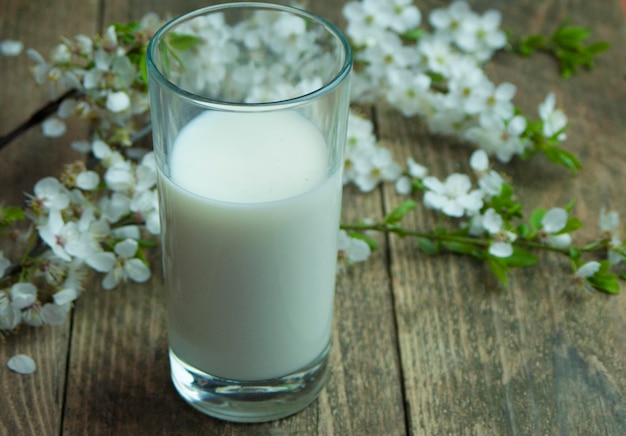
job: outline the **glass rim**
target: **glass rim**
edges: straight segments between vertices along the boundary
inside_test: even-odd
[[[322,97],[336,88],[346,80],[352,70],[353,56],[352,49],[348,40],[342,31],[329,20],[305,10],[290,6],[269,3],[253,2],[232,2],[209,6],[191,11],[169,21],[157,30],[149,42],[146,54],[146,61],[148,76],[153,78],[162,86],[172,93],[186,100],[208,109],[248,112],[286,109],[302,105]],[[196,17],[220,11],[245,8],[260,10],[271,10],[285,12],[316,22],[338,39],[345,55],[342,66],[334,77],[315,90],[289,99],[255,103],[231,102],[208,98],[190,92],[174,84],[164,75],[154,61],[154,54],[160,41],[175,27]]]

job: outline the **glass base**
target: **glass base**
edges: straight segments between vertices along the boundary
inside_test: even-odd
[[[180,359],[170,350],[171,378],[176,389],[185,401],[198,410],[208,415],[219,419],[236,422],[261,422],[279,419],[293,414],[303,409],[314,401],[324,386],[329,376],[328,358],[330,345],[311,364],[295,372],[278,378],[258,381],[241,381],[226,379],[208,374],[189,365]]]

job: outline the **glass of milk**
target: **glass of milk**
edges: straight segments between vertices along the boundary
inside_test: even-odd
[[[328,378],[328,358],[331,334],[342,185],[341,177],[349,102],[349,78],[353,56],[347,39],[332,23],[300,9],[263,3],[232,3],[203,8],[173,20],[158,31],[148,46],[147,61],[154,147],[157,158],[163,249],[163,267],[167,294],[169,347],[172,381],[179,394],[194,407],[211,416],[231,421],[256,422],[277,419],[301,410],[316,398]]]

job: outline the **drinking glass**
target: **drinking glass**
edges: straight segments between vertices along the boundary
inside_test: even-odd
[[[349,108],[349,79],[353,55],[346,37],[328,20],[296,8],[263,3],[232,3],[202,8],[175,19],[156,32],[148,47],[147,62],[154,148],[157,162],[164,273],[167,301],[169,351],[172,381],[179,394],[191,405],[209,415],[230,421],[255,422],[277,419],[299,411],[313,401],[327,382],[342,188],[341,174]]]

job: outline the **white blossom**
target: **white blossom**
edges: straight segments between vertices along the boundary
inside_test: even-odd
[[[504,228],[504,219],[492,208],[488,208],[482,216],[482,226],[492,235],[493,239],[488,250],[490,254],[496,257],[505,258],[510,257],[513,253],[513,248],[512,244],[517,238],[516,234]]]
[[[338,236],[338,269],[340,270],[347,264],[351,264],[359,262],[363,262],[368,259],[371,253],[371,248],[366,242],[360,239],[351,237],[345,230],[340,230]]]
[[[446,215],[454,217],[461,217],[465,215],[471,216],[479,211],[483,205],[480,191],[476,190],[471,190],[472,186],[469,177],[463,174],[454,173],[448,176],[443,183],[433,176],[427,177],[422,181],[427,190],[423,197],[424,206],[442,211]]]
[[[600,230],[603,234],[604,238],[608,240],[608,259],[611,265],[615,265],[624,261],[625,251],[619,230],[619,214],[615,211],[607,211],[603,208],[600,212],[599,225]]]
[[[59,211],[65,209],[70,204],[70,194],[68,189],[60,183],[58,179],[51,177],[45,177],[37,182],[34,187],[34,197],[31,199],[31,203],[35,202],[42,205],[46,211]]]
[[[563,132],[567,125],[567,118],[563,111],[556,108],[556,101],[555,94],[551,92],[547,95],[545,101],[539,105],[539,115],[544,124],[543,125],[543,135],[548,138],[555,136],[560,141],[566,140],[567,135]]]
[[[542,228],[539,234],[540,240],[546,244],[560,248],[566,248],[570,246],[572,241],[571,236],[567,233],[561,233],[568,221],[568,212],[562,208],[552,208],[544,215],[541,221]]]
[[[10,289],[11,300],[11,304],[14,308],[19,309],[23,309],[28,307],[37,301],[37,289],[32,283],[28,282],[19,282],[12,285]]]
[[[504,163],[508,162],[516,155],[522,155],[529,146],[528,140],[522,137],[527,125],[525,117],[519,116],[515,116],[509,120],[504,120],[495,116],[485,116],[480,118],[480,125],[467,130],[466,138],[473,142],[490,155],[495,155],[497,159]]]
[[[115,288],[119,283],[130,279],[136,282],[145,282],[150,278],[151,274],[150,269],[139,259],[135,257],[138,249],[138,244],[137,240],[127,239],[116,244],[114,250],[116,255],[116,260],[105,276],[102,282],[103,288],[109,290]]]
[[[387,181],[395,181],[402,173],[400,166],[393,159],[390,151],[384,148],[376,147],[359,153],[357,157],[354,157],[354,166],[357,173],[354,179],[355,184],[364,192],[371,192],[380,182]]]
[[[576,276],[581,277],[587,278],[592,277],[595,273],[599,271],[601,267],[600,263],[596,261],[589,261],[578,268],[575,274]]]

